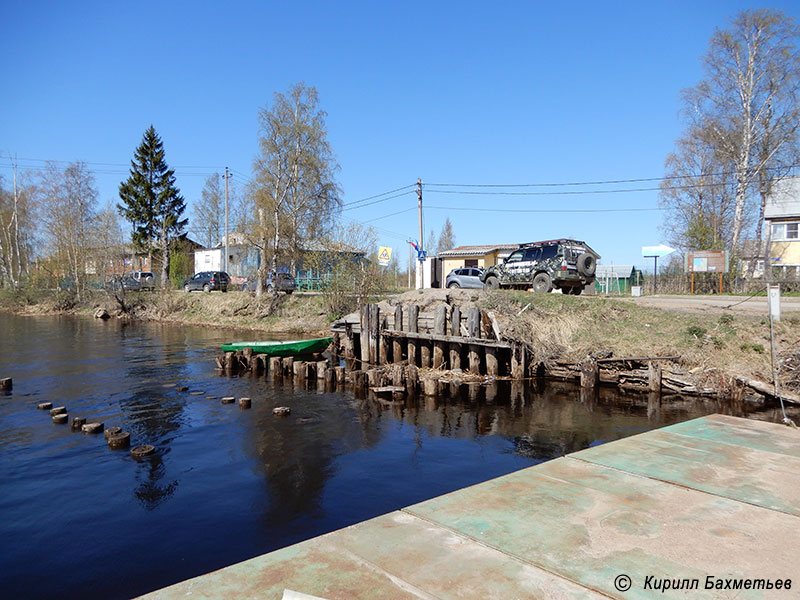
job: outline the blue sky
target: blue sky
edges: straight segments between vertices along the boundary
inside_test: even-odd
[[[95,171],[101,202],[117,202],[117,189],[145,129],[152,123],[164,141],[167,159],[190,208],[209,174],[229,166],[240,185],[250,173],[257,146],[258,110],[298,80],[316,87],[328,116],[329,139],[338,158],[344,202],[351,202],[424,180],[425,237],[450,217],[458,244],[514,243],[567,236],[585,240],[603,256],[602,263],[651,265],[641,258],[641,246],[665,242],[660,226],[665,215],[657,209],[658,191],[599,193],[613,188],[658,188],[658,181],[632,184],[517,188],[443,188],[432,184],[540,184],[656,178],[664,175],[664,160],[681,132],[680,91],[697,83],[702,75],[700,59],[714,30],[744,8],[779,8],[797,19],[800,9],[797,2],[772,2],[769,6],[744,2],[401,2],[39,2],[5,2],[0,48],[4,84],[0,107],[0,173],[10,177],[8,154],[16,155],[23,171],[41,166],[43,160],[84,161]],[[345,217],[376,226],[381,244],[392,246],[404,263],[408,254],[405,240],[419,237],[415,193],[344,212]],[[440,193],[459,190],[536,192],[530,196]],[[558,211],[599,209],[629,212],[500,212],[519,210]]]

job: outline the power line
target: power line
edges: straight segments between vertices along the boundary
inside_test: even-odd
[[[444,194],[475,195],[485,196],[490,195],[513,196],[549,196],[572,195],[601,195],[655,191],[662,191],[661,187],[651,187],[649,188],[636,188],[601,190],[582,190],[560,191],[533,192],[489,191],[449,190],[427,190],[431,193]],[[669,190],[686,190],[730,186],[730,182],[724,183],[715,183],[693,184],[670,187]]]
[[[393,196],[381,198],[377,200],[356,206],[352,206],[353,203],[346,203],[341,206],[347,208],[342,208],[343,211],[357,209],[376,204],[408,195],[413,191],[409,190]]]
[[[727,171],[725,172],[700,174],[696,175],[681,175],[647,178],[641,178],[609,180],[567,182],[543,183],[505,184],[470,184],[448,183],[426,183],[425,186],[448,187],[473,187],[496,188],[521,187],[559,187],[574,186],[597,185],[607,185],[661,181],[667,181],[677,179],[693,179],[707,177],[720,177],[734,175],[738,174],[734,171]],[[773,170],[794,169],[800,166],[800,164],[794,164],[783,167],[767,167],[766,170]]]
[[[666,208],[628,208],[606,209],[512,209],[490,208],[470,208],[466,207],[434,206],[429,205],[425,208],[431,209],[457,211],[485,212],[528,213],[586,213],[641,212],[663,211]]]

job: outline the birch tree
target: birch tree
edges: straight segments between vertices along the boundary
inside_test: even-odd
[[[84,162],[73,162],[62,169],[55,163],[51,162],[46,164],[45,168],[41,175],[39,188],[39,198],[42,232],[46,250],[56,270],[56,275],[71,280],[74,284],[77,296],[80,301],[86,283],[87,259],[91,250],[93,228],[95,224],[97,196],[93,175]]]
[[[721,164],[731,165],[730,176],[734,189],[730,244],[733,251],[739,250],[747,214],[747,203],[754,182],[759,181],[762,211],[758,219],[759,238],[763,219],[763,203],[775,179],[786,175],[778,159],[788,153],[797,156],[798,119],[800,115],[798,96],[800,85],[800,54],[798,47],[800,31],[793,20],[777,9],[746,10],[734,18],[729,29],[715,31],[710,41],[709,49],[703,60],[705,77],[697,86],[683,92],[690,121],[688,136],[694,131],[703,131],[711,140]]]
[[[320,107],[317,91],[301,82],[292,86],[286,94],[276,93],[270,106],[261,109],[259,116],[259,151],[254,161],[254,183],[251,190],[255,216],[251,233],[252,243],[260,250],[261,262],[258,274],[257,294],[261,294],[268,267],[277,271],[279,260],[285,261],[294,275],[304,245],[330,231],[334,221],[334,213],[340,205],[339,188],[335,178],[338,165],[327,137],[326,114]]]
[[[32,245],[34,222],[34,213],[31,186],[21,180],[18,174],[16,164],[12,159],[12,180],[9,184],[0,174],[0,285],[16,287],[28,276],[28,267],[32,253]]]

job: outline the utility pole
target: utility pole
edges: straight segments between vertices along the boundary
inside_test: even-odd
[[[424,287],[424,277],[422,273],[422,268],[423,252],[424,248],[423,243],[423,232],[422,209],[422,181],[419,177],[417,182],[418,208],[419,231],[418,252],[419,263],[418,265],[420,280],[420,287]]]
[[[409,250],[408,265],[408,288],[410,289],[412,285],[412,276],[413,254],[413,247],[409,239],[408,246]]]
[[[229,235],[229,220],[228,197],[228,179],[233,175],[229,173],[228,167],[225,167],[225,176],[224,174],[225,182],[225,235],[224,252],[223,271],[228,272],[229,241],[228,239]]]

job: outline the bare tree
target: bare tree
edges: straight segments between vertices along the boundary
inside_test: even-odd
[[[455,247],[455,238],[449,217],[447,217],[439,236],[437,250],[437,254],[451,249]]]
[[[790,150],[797,156],[797,131],[800,108],[798,93],[800,86],[800,53],[798,49],[800,31],[792,19],[779,10],[746,10],[734,18],[729,29],[716,31],[710,41],[710,47],[704,59],[705,79],[693,88],[684,92],[684,97],[692,122],[690,129],[712,134],[716,153],[723,158],[720,162],[731,165],[734,190],[730,245],[738,251],[746,218],[748,196],[754,181],[771,182],[761,188],[767,193],[772,181],[783,174],[778,165],[778,157]]]
[[[32,187],[21,181],[18,175],[16,162],[12,159],[13,178],[11,189],[7,188],[5,181],[0,175],[0,285],[17,287],[28,274],[28,267],[32,251],[32,245],[34,222],[34,214],[32,196]]]
[[[291,87],[286,94],[276,93],[271,107],[262,109],[260,115],[259,152],[254,161],[254,184],[251,190],[255,211],[251,236],[253,243],[261,251],[261,265],[259,270],[257,293],[261,293],[268,266],[277,269],[279,256],[285,259],[294,273],[304,243],[323,235],[332,228],[334,212],[340,205],[339,188],[334,177],[338,167],[328,140],[325,122],[326,113],[320,109],[316,89],[300,83]]]
[[[71,279],[74,284],[78,299],[80,299],[86,280],[86,261],[91,249],[92,237],[92,229],[95,225],[97,194],[93,176],[84,163],[80,162],[71,163],[62,170],[55,163],[49,162],[41,175],[39,190],[39,201],[41,208],[41,226],[47,249],[61,276]]]

